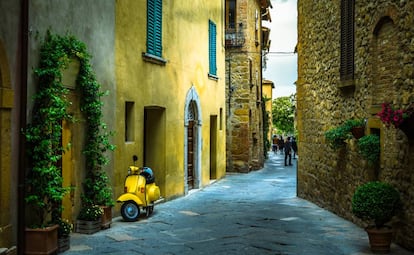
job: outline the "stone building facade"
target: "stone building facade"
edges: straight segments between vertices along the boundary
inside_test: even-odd
[[[414,249],[414,141],[399,129],[385,126],[375,114],[381,110],[381,103],[388,102],[397,108],[406,109],[414,100],[414,1],[376,0],[355,1],[351,0],[333,1],[328,0],[314,1],[298,0],[298,48],[297,117],[300,156],[298,164],[298,195],[311,201],[361,225],[366,224],[353,217],[351,210],[351,201],[353,194],[358,186],[368,181],[377,180],[388,182],[400,191],[404,209],[392,223],[396,228],[395,241],[408,249]],[[381,155],[377,166],[370,166],[357,152],[357,139],[348,139],[345,148],[338,150],[331,150],[324,139],[324,132],[352,118],[365,118],[367,122],[365,134],[375,133],[381,136]]]
[[[268,30],[263,30],[262,25],[262,16],[270,6],[270,1],[266,0],[226,0],[226,21],[225,25],[226,29],[226,89],[227,111],[226,109],[227,125],[226,147],[227,155],[227,171],[232,172],[248,172],[254,169],[258,169],[262,167],[264,162],[263,141],[262,90],[262,51],[269,45],[262,40],[267,37],[262,33],[268,33]],[[264,19],[268,17],[267,13],[263,18]]]

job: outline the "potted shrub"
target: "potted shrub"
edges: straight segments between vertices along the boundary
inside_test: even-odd
[[[86,204],[82,205],[82,206],[77,219],[76,224],[76,232],[81,233],[88,234],[92,234],[98,232],[101,228],[101,218],[103,213],[103,209],[98,205],[84,205]]]
[[[25,200],[27,205],[26,210],[31,212],[30,213],[26,223],[26,253],[31,254],[50,254],[57,250],[57,232],[58,227],[57,223],[62,211],[62,199],[69,189],[62,187],[62,179],[61,168],[59,162],[64,151],[61,141],[62,129],[61,124],[63,119],[70,119],[70,115],[66,113],[66,109],[68,102],[64,99],[67,91],[61,82],[61,77],[57,76],[56,61],[50,59],[50,50],[53,49],[53,43],[46,43],[42,47],[40,53],[40,62],[39,67],[35,70],[35,74],[38,79],[38,86],[36,94],[34,96],[34,103],[31,122],[27,127],[25,131],[25,135],[27,143],[27,152],[28,160],[31,164],[28,171],[26,181],[26,191]],[[36,235],[36,231],[47,235],[40,240]]]
[[[358,149],[360,154],[367,160],[369,164],[374,164],[379,161],[380,155],[380,140],[379,136],[374,134],[364,136],[358,140]]]
[[[374,182],[369,182],[357,188],[352,199],[352,211],[359,219],[370,221],[372,224],[365,228],[368,233],[371,249],[374,253],[389,253],[392,239],[392,234],[393,232],[391,226],[386,225],[399,210],[401,207],[399,192],[389,184],[383,182],[373,181]]]
[[[39,86],[34,98],[33,117],[32,122],[27,128],[25,133],[28,144],[27,148],[29,160],[32,164],[27,175],[27,192],[26,200],[27,206],[33,216],[28,225],[43,228],[53,223],[55,224],[54,242],[56,246],[53,251],[57,250],[57,224],[62,212],[62,198],[69,189],[63,187],[60,162],[65,145],[61,145],[62,127],[62,121],[72,119],[66,110],[70,103],[66,97],[68,90],[62,85],[62,70],[66,68],[71,59],[78,58],[80,65],[76,83],[77,88],[81,94],[80,110],[87,117],[85,135],[85,147],[83,151],[85,158],[85,167],[88,171],[87,176],[92,173],[96,176],[106,173],[101,168],[109,161],[105,156],[106,150],[112,150],[116,148],[110,143],[108,137],[113,133],[106,131],[106,126],[102,121],[102,104],[101,97],[106,94],[100,91],[100,85],[97,81],[89,60],[91,56],[87,52],[85,44],[81,42],[72,36],[65,36],[53,35],[48,31],[40,52],[40,63],[39,68],[35,70]],[[92,205],[88,203],[86,210]],[[26,248],[28,242],[29,238],[26,238]],[[96,179],[92,178],[92,185]]]
[[[114,204],[114,201],[112,197],[113,193],[110,185],[109,178],[103,170],[99,170],[94,173],[90,171],[84,182],[84,193],[82,197],[83,201],[83,204],[90,205],[98,205],[102,208],[103,212],[101,219],[101,228],[104,229],[109,228],[112,222],[112,208]]]
[[[329,145],[332,149],[337,149],[345,145],[345,140],[350,138],[349,128],[344,125],[342,125],[335,128],[332,128],[325,132],[325,138]]]
[[[73,230],[73,224],[72,224],[66,219],[60,219],[58,222],[59,227],[58,228],[58,253],[61,253],[69,249],[70,247],[70,234]]]
[[[365,128],[365,123],[366,123],[365,119],[350,119],[346,121],[345,124],[347,126],[354,137],[354,138],[358,139],[364,136]]]

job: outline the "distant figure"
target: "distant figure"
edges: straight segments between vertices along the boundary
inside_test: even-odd
[[[292,139],[293,158],[294,159],[296,159],[297,151],[298,149],[296,139],[294,136]]]
[[[277,153],[279,140],[275,134],[273,137],[272,146],[272,150],[275,154]]]
[[[284,162],[286,167],[287,165],[287,160],[289,157],[289,166],[292,166],[291,160],[292,160],[291,152],[292,150],[292,145],[290,139],[290,137],[287,137],[286,142],[284,144],[285,157]]]
[[[282,135],[281,134],[278,145],[280,152],[280,154],[283,154],[284,146],[284,140]]]

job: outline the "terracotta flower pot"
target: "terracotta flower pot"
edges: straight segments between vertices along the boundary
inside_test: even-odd
[[[28,228],[25,229],[25,254],[51,254],[55,253],[58,249],[58,229],[59,225],[54,225],[50,227],[34,229]]]
[[[110,228],[110,226],[112,222],[112,207],[110,206],[101,206],[102,210],[103,208],[103,213],[101,217],[101,229],[105,229]]]
[[[359,139],[365,135],[365,128],[363,127],[353,127],[351,130],[352,135],[353,133],[354,138]]]
[[[393,231],[391,227],[386,226],[382,228],[370,227],[368,227],[365,229],[368,234],[371,250],[374,253],[383,254],[387,254],[390,252],[390,248],[393,236]]]

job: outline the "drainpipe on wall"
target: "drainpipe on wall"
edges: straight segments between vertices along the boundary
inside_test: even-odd
[[[26,127],[27,90],[27,82],[28,50],[28,34],[29,0],[21,0],[20,27],[19,33],[20,69],[20,93],[19,126],[18,130],[19,134],[19,147],[18,179],[18,194],[17,209],[18,213],[17,234],[17,250],[18,254],[23,254],[25,243],[24,233],[25,229],[25,179],[26,159],[25,155],[26,143],[25,136],[19,131]]]

